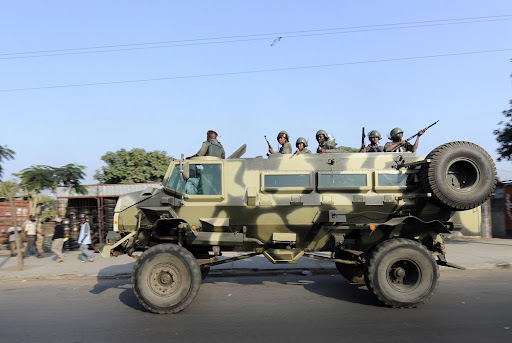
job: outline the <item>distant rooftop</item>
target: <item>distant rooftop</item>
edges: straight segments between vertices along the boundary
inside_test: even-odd
[[[161,182],[148,182],[146,183],[134,183],[112,184],[107,184],[85,185],[84,186],[87,190],[87,194],[79,194],[74,191],[71,187],[57,187],[56,192],[57,199],[76,198],[106,197],[118,197],[121,195],[133,192],[142,191],[149,187],[161,188]]]

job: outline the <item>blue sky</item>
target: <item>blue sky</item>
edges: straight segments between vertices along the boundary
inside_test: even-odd
[[[93,173],[103,165],[100,157],[108,151],[137,148],[166,151],[170,156],[191,155],[198,151],[208,129],[217,130],[228,155],[245,142],[248,146],[245,157],[264,155],[267,149],[264,134],[276,148],[275,135],[281,130],[289,131],[293,144],[300,135],[309,140],[312,150],[316,148],[315,131],[325,128],[341,145],[359,147],[362,127],[379,130],[385,137],[394,126],[402,127],[407,138],[436,120],[441,120],[421,138],[417,154],[425,155],[440,144],[459,139],[482,145],[495,159],[497,146],[493,132],[512,98],[512,39],[512,1],[267,1],[0,1],[0,29],[2,33],[0,56],[0,106],[1,120],[0,143],[16,151],[15,160],[4,162],[4,181],[27,166],[42,164],[56,166],[75,163],[87,166],[85,183],[95,183]],[[497,166],[501,180],[512,180],[512,162],[499,162]],[[136,44],[173,41],[181,43]],[[90,53],[99,50],[117,50],[108,52]],[[161,81],[125,82],[154,79]],[[107,46],[112,48],[81,49]]]

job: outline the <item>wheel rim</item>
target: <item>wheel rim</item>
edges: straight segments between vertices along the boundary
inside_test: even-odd
[[[173,264],[166,263],[162,263],[155,266],[151,271],[148,276],[148,284],[151,292],[158,296],[162,297],[166,297],[171,296],[177,292],[181,288],[182,282],[182,276],[178,268]]]
[[[411,260],[407,259],[401,259],[393,263],[387,270],[387,281],[391,287],[397,291],[402,292],[408,292],[415,289],[419,285],[421,281],[421,269],[417,263]]]
[[[446,173],[446,180],[448,185],[455,190],[459,192],[470,192],[480,181],[480,171],[477,165],[472,161],[468,159],[461,159],[463,158],[454,160],[448,167]]]

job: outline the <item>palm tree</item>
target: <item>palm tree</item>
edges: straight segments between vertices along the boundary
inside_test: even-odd
[[[2,166],[3,161],[6,160],[10,160],[14,158],[14,156],[15,152],[7,147],[8,146],[1,146],[0,144],[0,179],[1,179],[3,171]]]
[[[87,194],[87,189],[80,184],[80,180],[84,178],[85,175],[83,171],[86,167],[84,166],[72,164],[68,164],[59,168],[43,165],[31,166],[30,168],[26,168],[16,175],[22,180],[22,187],[29,198],[31,213],[36,213],[37,204],[42,190],[53,190],[58,186],[65,186],[73,188],[78,193],[83,194]]]

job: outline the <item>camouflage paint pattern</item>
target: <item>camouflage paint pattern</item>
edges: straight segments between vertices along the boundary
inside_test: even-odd
[[[266,159],[260,157],[223,160],[215,157],[198,157],[188,160],[172,160],[163,182],[164,189],[154,189],[123,195],[117,202],[113,235],[119,238],[135,230],[139,231],[131,243],[133,248],[139,250],[161,242],[173,242],[184,246],[198,256],[213,246],[219,246],[221,250],[261,251],[273,248],[296,249],[303,251],[334,251],[339,248],[367,251],[380,242],[393,237],[405,237],[419,241],[435,254],[444,254],[444,244],[440,233],[449,233],[453,226],[448,222],[453,212],[429,202],[429,195],[423,193],[419,184],[419,169],[424,158],[411,153],[324,153],[326,154],[271,155]],[[198,179],[187,184],[179,170],[189,170],[191,175],[188,180]],[[205,175],[210,168],[219,172],[208,179]],[[397,168],[397,166],[417,162],[414,166]],[[199,192],[215,194],[192,194]]]

